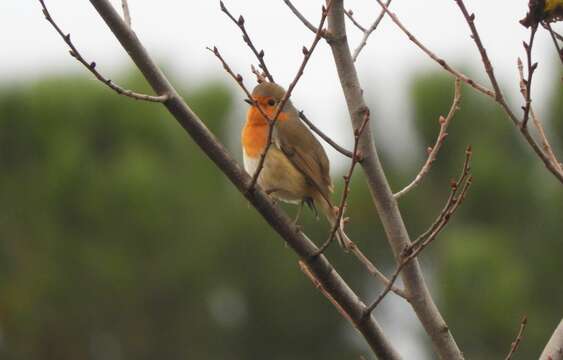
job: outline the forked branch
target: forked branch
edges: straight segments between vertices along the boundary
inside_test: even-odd
[[[367,41],[371,34],[377,29],[383,18],[385,14],[385,10],[383,9],[375,20],[369,28],[363,30],[363,35],[362,39],[357,47],[353,52],[352,58],[355,63],[360,53],[367,44]],[[392,0],[388,0],[384,5],[388,8],[391,4]]]
[[[226,7],[222,1],[220,1],[220,5],[221,11],[225,13],[240,29],[243,35],[243,40],[248,46],[254,54],[259,62],[259,66],[264,72],[266,76],[270,82],[274,82],[273,76],[267,67],[266,63],[264,61],[264,50],[257,50],[248,33],[245,26],[245,22],[244,18],[241,14],[237,20]]]
[[[457,181],[453,180],[450,185],[451,191],[445,206],[429,229],[419,236],[411,245],[404,249],[400,255],[400,261],[387,286],[380,294],[365,310],[364,316],[369,316],[371,313],[381,302],[391,290],[401,272],[409,262],[417,257],[429,244],[435,240],[438,234],[442,231],[458,208],[463,202],[472,183],[472,177],[470,174],[470,163],[472,155],[471,146],[466,149],[466,155],[462,171]]]

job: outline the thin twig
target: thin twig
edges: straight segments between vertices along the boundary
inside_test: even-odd
[[[274,82],[274,80],[264,61],[264,50],[258,51],[252,41],[246,29],[244,17],[241,14],[237,20],[232,14],[231,14],[222,1],[220,1],[220,5],[221,11],[225,13],[239,28],[243,34],[243,39],[259,61],[259,66],[264,72],[266,76],[270,82]]]
[[[305,262],[300,260],[298,263],[301,270],[309,279],[313,283],[314,287],[318,289],[333,305],[341,315],[349,321],[355,328],[356,326],[350,314],[347,313],[342,307],[334,298],[329,291],[326,290],[321,283],[311,271]]]
[[[273,134],[276,122],[285,105],[289,99],[294,88],[300,79],[309,60],[318,43],[322,37],[323,27],[330,7],[333,1],[330,1],[325,9],[323,5],[321,19],[314,40],[309,48],[303,47],[303,52],[304,58],[293,80],[288,87],[283,97],[277,107],[277,109],[272,119],[269,123],[269,131],[266,146],[260,157],[260,159],[249,187],[249,191],[253,190],[256,183],[263,168],[266,156],[273,142]]]
[[[468,12],[462,0],[455,0],[471,30],[472,37],[481,55],[483,64],[491,82],[495,90],[495,94],[494,99],[501,107],[524,137],[533,150],[544,163],[546,167],[559,181],[563,183],[563,172],[559,170],[559,164],[553,163],[549,157],[544,153],[535,140],[530,134],[527,127],[527,122],[529,114],[529,106],[531,103],[529,90],[531,85],[531,75],[538,64],[531,64],[531,52],[532,44],[536,29],[534,25],[531,31],[530,44],[524,44],[529,60],[528,64],[529,76],[527,87],[528,88],[526,100],[526,105],[524,108],[524,116],[522,121],[519,120],[506,102],[503,96],[494,73],[492,66],[474,23],[475,15]]]
[[[351,158],[353,157],[353,153],[339,145],[330,138],[314,125],[306,116],[303,111],[299,111],[299,116],[304,123],[313,131],[318,135],[326,142],[343,155],[347,157]]]
[[[537,28],[537,26],[530,26],[530,38],[528,43],[524,42],[523,45],[525,49],[527,62],[527,72],[528,78],[524,82],[526,87],[525,98],[525,104],[523,108],[524,113],[522,122],[521,126],[525,128],[527,125],[529,118],[531,106],[531,91],[532,81],[533,75],[538,64],[536,63],[532,63],[532,54],[533,44]]]
[[[389,10],[382,0],[376,0],[395,24],[402,30],[409,39],[411,41],[432,59],[453,76],[460,79],[478,91],[494,99],[495,97],[495,92],[478,83],[450,66],[444,59],[440,58],[431,51],[425,46],[404,26],[396,15]]]
[[[213,47],[213,49],[207,47],[206,49],[213,53],[221,62],[225,71],[234,79],[244,92],[247,97],[247,101],[249,101],[258,109],[261,114],[268,122],[272,121],[268,116],[265,111],[256,100],[252,97],[250,92],[244,84],[243,77],[239,74],[235,74],[234,72],[220,53],[217,47]]]
[[[552,28],[549,22],[543,22],[541,23],[543,27],[551,32],[553,36],[559,40],[559,41],[563,41],[563,35],[562,35],[558,33],[554,30]]]
[[[364,33],[368,32],[367,31],[367,29],[360,24],[353,16],[353,12],[350,8],[350,10],[344,12],[345,14],[349,19],[358,29]]]
[[[116,84],[111,80],[106,78],[97,71],[95,62],[87,62],[82,56],[71,40],[70,34],[65,34],[53,19],[44,2],[44,0],[39,0],[45,18],[53,27],[61,37],[70,49],[69,54],[87,68],[96,78],[118,94],[138,100],[142,100],[152,102],[164,102],[169,99],[167,94],[157,96],[138,93],[128,89],[126,89]]]
[[[532,120],[534,126],[538,132],[538,135],[541,141],[543,151],[558,172],[563,173],[563,166],[557,158],[549,141],[546,134],[541,122],[535,113],[532,106],[530,106],[530,113]],[[525,100],[527,97],[527,89],[523,73],[523,66],[522,62],[519,57],[517,61],[517,66],[520,79],[520,90],[523,97]]]
[[[417,175],[414,180],[400,191],[394,194],[395,198],[397,199],[403,196],[417,186],[429,172],[433,163],[436,159],[437,155],[447,136],[447,129],[453,117],[459,108],[459,104],[461,99],[461,80],[456,79],[455,83],[454,98],[448,114],[445,118],[441,115],[439,118],[440,129],[434,145],[433,147],[428,148],[428,156],[426,161]]]
[[[356,164],[362,160],[362,154],[358,151],[359,140],[367,125],[369,120],[369,110],[366,109],[363,121],[359,128],[354,131],[354,137],[355,139],[352,160],[348,173],[344,177],[345,184],[337,214],[335,223],[331,229],[328,239],[323,244],[315,254],[317,256],[324,252],[333,240],[338,229],[341,225],[350,189],[350,183]],[[370,274],[378,279],[394,293],[408,301],[408,297],[405,291],[394,286],[385,276],[364,254],[355,243],[350,243],[348,250],[354,254],[358,260],[367,270]]]
[[[466,149],[466,156],[461,174],[457,181],[452,181],[450,194],[444,208],[440,213],[436,221],[408,247],[404,249],[400,256],[400,261],[395,271],[391,277],[389,283],[376,299],[365,309],[364,316],[369,316],[391,290],[398,277],[403,269],[409,262],[415,258],[432,242],[446,225],[464,200],[472,182],[472,177],[470,174],[470,164],[472,153],[471,146]],[[459,190],[459,195],[457,196]]]
[[[130,10],[129,11],[128,1],[126,0],[122,0],[122,7],[125,24],[126,23],[130,28],[132,23],[131,21]]]
[[[333,225],[328,238],[320,247],[316,255],[322,254],[330,244],[334,238],[337,230],[342,226],[342,220],[346,205],[347,198],[349,194],[351,180],[356,164],[362,160],[362,154],[358,151],[359,141],[361,136],[369,120],[370,114],[367,108],[364,114],[364,119],[360,127],[354,130],[354,139],[355,137],[352,160],[348,172],[344,177],[344,187],[335,223]]]
[[[302,13],[288,0],[283,0],[284,2],[297,17],[304,25],[314,33],[317,34],[318,30],[312,23],[308,21]]]
[[[547,29],[550,34],[559,57],[562,63],[563,63],[563,50],[560,46],[558,40],[559,38],[559,41],[563,41],[563,36],[560,35],[553,30],[549,22],[542,22],[542,26]]]
[[[389,286],[390,291],[401,297],[409,302],[409,298],[405,290],[399,288],[393,285],[389,279],[375,266],[359,248],[354,242],[350,247],[349,251],[356,256],[357,260],[363,265],[370,274],[382,282],[384,286]]]
[[[524,316],[520,324],[520,327],[517,335],[514,341],[512,342],[510,350],[505,359],[506,360],[511,360],[513,355],[517,350],[522,339],[523,334],[527,324],[527,318],[528,317]]]
[[[364,34],[360,43],[354,51],[352,57],[353,61],[355,62],[363,48],[366,46],[369,36],[376,30],[383,18],[385,14],[385,10],[383,9],[378,16],[374,22],[368,29],[364,30]],[[388,9],[390,5],[392,1],[393,0],[387,0],[386,4],[385,4]]]

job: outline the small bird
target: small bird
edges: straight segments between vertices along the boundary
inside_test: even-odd
[[[257,180],[258,183],[273,199],[300,205],[296,222],[304,202],[315,210],[319,208],[333,227],[336,222],[338,209],[332,205],[330,198],[333,188],[329,172],[329,160],[322,146],[307,127],[300,121],[298,112],[289,100],[285,104],[276,121],[272,139],[272,144],[268,151],[261,171]],[[246,121],[242,131],[241,140],[245,170],[252,176],[257,170],[261,156],[267,146],[269,130],[269,125],[267,120],[262,114],[253,101],[247,101],[251,106],[248,111]],[[251,95],[253,99],[270,119],[272,120],[285,94],[285,90],[275,83],[264,81],[254,88]],[[352,243],[343,230],[343,221],[341,220],[337,230],[335,236],[340,245],[347,249]]]

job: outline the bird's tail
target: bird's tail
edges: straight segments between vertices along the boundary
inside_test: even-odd
[[[331,229],[333,229],[336,223],[338,215],[338,208],[332,205],[326,198],[319,194],[314,199],[315,204],[321,209],[321,211],[326,217],[331,226]],[[341,216],[339,222],[338,227],[335,233],[335,237],[341,247],[345,249],[349,249],[353,243],[344,231],[344,218],[345,217]]]

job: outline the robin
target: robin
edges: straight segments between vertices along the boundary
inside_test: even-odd
[[[338,208],[333,206],[330,200],[330,195],[333,189],[329,172],[329,160],[322,146],[307,127],[300,121],[298,112],[289,100],[285,104],[274,125],[273,142],[268,151],[261,171],[257,180],[258,184],[274,199],[290,203],[299,204],[298,218],[304,202],[315,210],[319,208],[333,227],[336,221]],[[249,102],[251,106],[248,111],[241,138],[245,170],[252,176],[256,171],[262,154],[266,148],[268,139],[269,127],[267,120],[253,102]],[[269,118],[273,119],[286,91],[280,86],[271,82],[262,82],[253,89],[252,98]],[[352,242],[343,231],[343,221],[341,221],[335,234],[336,238],[340,245],[347,249]]]

